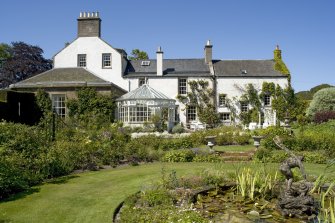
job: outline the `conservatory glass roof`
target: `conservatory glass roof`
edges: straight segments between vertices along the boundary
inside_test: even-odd
[[[118,101],[137,100],[162,100],[175,101],[175,100],[168,97],[162,93],[158,91],[157,91],[148,85],[146,84],[145,84],[140,87],[124,95],[117,99],[115,100]]]

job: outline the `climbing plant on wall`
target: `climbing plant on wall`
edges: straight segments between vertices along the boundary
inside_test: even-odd
[[[197,115],[200,121],[209,125],[214,126],[219,123],[219,116],[216,110],[216,107],[214,103],[215,92],[209,86],[208,81],[202,80],[196,81],[189,81],[188,83],[189,87],[189,91],[186,96],[178,95],[177,98],[179,101],[186,104],[186,107],[191,106],[195,106],[197,110]]]

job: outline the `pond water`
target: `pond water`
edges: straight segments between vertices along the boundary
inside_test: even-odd
[[[265,200],[267,199],[258,199],[254,201],[249,200],[237,195],[236,196],[235,187],[225,188],[220,187],[200,192],[195,197],[196,201],[194,203],[193,207],[203,215],[215,222],[225,222],[229,223],[242,222],[261,222],[272,223],[283,222],[287,223],[318,222],[316,216],[308,217],[304,219],[294,218],[284,218],[276,209],[277,199]]]

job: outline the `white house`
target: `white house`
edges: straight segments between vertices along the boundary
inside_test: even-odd
[[[253,84],[260,89],[263,82],[272,82],[279,85],[283,88],[288,85],[288,74],[282,74],[274,68],[275,62],[273,59],[261,60],[216,60],[212,58],[212,46],[209,40],[204,47],[204,57],[197,59],[164,59],[164,54],[161,47],[158,48],[155,59],[141,60],[128,60],[126,52],[121,49],[115,48],[101,39],[101,20],[98,13],[92,13],[82,12],[78,19],[78,34],[76,39],[72,42],[68,44],[53,57],[54,65],[54,70],[60,69],[64,69],[71,73],[70,69],[79,68],[84,69],[89,73],[99,79],[128,92],[133,91],[144,84],[146,84],[156,91],[169,98],[174,99],[179,95],[187,95],[189,89],[188,82],[192,80],[203,80],[208,81],[209,87],[214,89],[217,112],[219,112],[222,122],[229,124],[231,120],[230,111],[225,104],[226,99],[239,98],[243,93],[239,89],[249,83]],[[196,108],[191,106],[186,106],[177,100],[175,100],[175,113],[173,116],[176,123],[181,122],[186,125],[193,121],[198,121]],[[271,98],[268,98],[265,103],[265,122],[269,124],[273,124],[275,118],[275,114],[270,107]],[[248,105],[241,103],[235,105],[238,111],[249,109]],[[130,117],[126,124],[140,124],[148,119],[143,119],[132,122]],[[23,88],[20,82],[11,87],[17,89]],[[277,47],[276,51],[280,54],[281,52]],[[125,117],[122,115],[123,122]]]

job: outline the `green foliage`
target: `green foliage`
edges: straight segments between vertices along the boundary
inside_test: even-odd
[[[282,150],[270,150],[263,148],[262,148],[258,150],[257,151],[254,157],[255,160],[260,161],[266,163],[281,163],[289,157],[289,154]],[[326,154],[322,151],[304,151],[300,152],[296,152],[295,151],[296,155],[300,155],[304,156],[304,163],[324,164],[327,163],[328,158]]]
[[[94,122],[98,124],[110,123],[113,119],[113,116],[115,108],[114,100],[112,95],[107,96],[105,95],[98,94],[94,88],[87,87],[77,90],[77,99],[72,99],[68,100],[67,105],[69,112],[69,116],[78,120],[85,124],[89,123],[91,119],[94,119]]]
[[[22,170],[17,168],[16,164],[13,159],[15,158],[11,157],[13,158],[8,158],[0,157],[0,200],[10,195],[11,194],[19,192],[24,190],[28,188],[28,183],[24,177]]]
[[[53,135],[53,131],[52,127],[53,123],[52,102],[48,94],[48,93],[41,89],[38,89],[37,93],[36,94],[36,101],[39,108],[42,112],[42,117],[39,123],[39,126],[44,129],[43,134],[46,140],[52,140]]]
[[[185,149],[182,149],[178,150],[173,150],[168,152],[163,156],[162,161],[167,162],[192,162],[193,159],[195,155],[193,151],[191,150]]]
[[[325,88],[316,92],[307,110],[307,115],[314,117],[312,116],[314,116],[316,112],[325,111],[335,111],[335,88],[333,87],[331,88]]]
[[[177,98],[180,102],[184,103],[188,103],[187,106],[195,106],[197,110],[197,115],[200,121],[209,125],[210,126],[216,126],[220,121],[219,116],[216,110],[216,106],[214,104],[214,99],[215,93],[212,88],[208,88],[209,84],[208,82],[203,80],[198,80],[200,81],[189,81],[188,84],[190,86],[190,90],[187,95],[187,97],[178,95]]]
[[[274,69],[278,71],[284,75],[286,75],[288,78],[289,84],[291,80],[290,73],[290,72],[285,64],[282,59],[281,53],[281,49],[280,51],[278,48],[274,50],[274,60],[275,62]]]
[[[180,124],[175,125],[172,129],[172,133],[174,134],[178,133],[181,134],[179,133],[184,133],[185,131],[184,127]]]
[[[138,49],[133,49],[131,53],[132,56],[129,56],[128,59],[131,60],[142,60],[149,59],[148,54],[144,51],[142,51]]]

